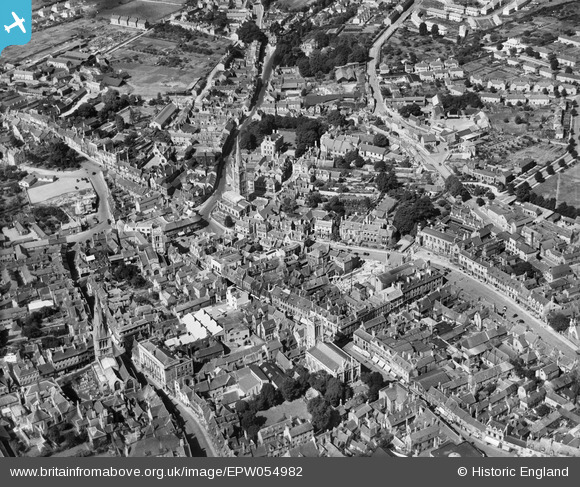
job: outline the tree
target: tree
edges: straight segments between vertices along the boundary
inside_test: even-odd
[[[281,209],[286,213],[293,213],[297,205],[296,204],[295,200],[289,197],[286,197],[282,200],[281,205]]]
[[[425,36],[428,35],[428,30],[427,26],[425,22],[421,22],[421,23],[419,26],[419,33],[421,36]]]
[[[293,401],[301,397],[304,392],[303,387],[300,382],[296,380],[291,377],[287,377],[282,383],[280,387],[280,391],[285,401]]]
[[[312,423],[316,431],[324,431],[331,428],[333,416],[332,411],[332,407],[328,401],[319,396],[309,401],[307,407],[308,412],[312,415]]]
[[[248,130],[244,130],[240,135],[239,142],[241,149],[249,150],[250,151],[254,150],[257,146],[256,138],[254,134]]]
[[[357,154],[357,155],[353,162],[356,168],[362,168],[366,163],[366,162],[363,157]]]
[[[534,178],[537,182],[541,183],[545,181],[545,180],[541,171],[539,170],[534,174]]]
[[[318,371],[309,375],[308,380],[309,385],[323,395],[326,393],[326,389],[328,381],[331,376],[325,371]]]
[[[433,24],[431,30],[431,34],[434,38],[435,37],[439,36],[439,28],[437,24]]]
[[[242,414],[250,409],[250,407],[247,401],[242,400],[238,400],[235,404],[235,408],[237,413],[241,415]]]
[[[559,62],[556,57],[553,57],[550,61],[550,68],[553,70],[557,70],[559,67]]]
[[[385,383],[383,376],[377,372],[370,373],[363,373],[361,377],[362,381],[367,385],[369,389],[367,395],[368,400],[371,402],[377,401],[378,397],[379,391],[384,387]]]
[[[503,50],[504,46],[502,43],[498,43],[496,47],[497,50],[499,51]]]
[[[515,190],[515,195],[518,201],[521,202],[525,202],[529,201],[530,198],[531,188],[528,183],[525,181]]]
[[[546,168],[546,170],[547,174],[551,176],[555,174],[555,171],[552,165],[548,165]]]
[[[118,114],[115,118],[115,121],[117,132],[121,132],[123,131],[125,127],[125,123],[123,118],[119,115]]]
[[[255,439],[260,428],[266,421],[266,418],[262,416],[258,416],[254,410],[250,409],[242,413],[240,423],[242,428],[247,434],[250,439]]]
[[[481,206],[485,205],[485,200],[483,198],[479,197],[476,200],[477,205],[481,207]]]
[[[338,379],[334,377],[329,377],[326,387],[326,391],[324,395],[325,400],[326,400],[334,407],[338,406],[341,400],[345,399],[345,394],[346,390],[344,384]]]
[[[336,127],[340,127],[346,124],[346,117],[338,110],[332,110],[327,116],[327,120],[329,124],[334,126]]]
[[[316,191],[309,193],[306,197],[305,202],[307,206],[311,208],[317,208],[320,203],[322,202],[322,198],[321,194],[317,191]]]
[[[565,315],[561,313],[552,313],[548,318],[548,323],[555,331],[559,332],[563,332],[567,330],[569,326],[570,322],[570,318]]]
[[[440,211],[434,207],[430,199],[426,196],[421,196],[415,193],[407,192],[401,196],[394,219],[393,224],[401,235],[409,234],[413,232],[418,223],[423,224],[428,220],[440,214]]]
[[[4,348],[7,344],[9,339],[9,333],[7,329],[2,329],[4,330],[0,330],[0,350]]]
[[[570,66],[566,66],[566,68],[564,70],[565,73],[568,74],[572,74],[573,72],[572,68]]]
[[[493,191],[492,192],[491,190],[487,192],[485,196],[489,199],[487,200],[493,201],[495,199],[495,195]]]
[[[344,157],[340,156],[339,156],[335,158],[334,162],[334,166],[335,168],[344,169],[350,169],[350,164]]]
[[[97,115],[97,112],[95,108],[92,104],[86,103],[82,103],[77,109],[74,113],[75,116],[84,119],[88,119],[93,117]]]
[[[379,172],[387,170],[386,169],[386,164],[384,161],[380,160],[376,162],[375,161],[374,167],[375,171]]]
[[[521,276],[519,275],[525,274],[528,278],[532,278],[535,273],[535,269],[529,262],[521,261],[511,265],[512,270],[516,276]]]
[[[282,396],[278,390],[270,383],[267,383],[262,386],[262,388],[256,400],[256,405],[259,410],[266,410],[271,408],[281,403]]]
[[[384,171],[379,173],[375,181],[377,188],[381,193],[385,193],[399,187],[399,183],[396,175],[392,169],[388,171]]]
[[[399,114],[405,118],[410,118],[408,117],[412,115],[415,116],[420,116],[422,113],[421,107],[417,104],[415,103],[411,104],[405,105],[399,109]]]
[[[227,228],[231,228],[235,226],[235,223],[230,215],[226,215],[224,219],[224,224]]]
[[[373,140],[373,145],[380,147],[388,147],[389,145],[389,140],[387,136],[383,134],[378,133],[374,135]]]
[[[247,45],[255,41],[262,43],[266,41],[267,39],[266,35],[263,33],[254,21],[247,21],[241,25],[237,31],[238,37],[242,42]]]

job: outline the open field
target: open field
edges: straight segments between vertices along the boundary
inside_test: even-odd
[[[162,2],[136,0],[128,2],[110,1],[104,3],[98,11],[98,16],[109,19],[112,15],[116,15],[132,17],[137,17],[142,19],[146,19],[150,22],[156,22],[165,17],[183,8],[184,0],[169,0]]]
[[[560,181],[560,190],[558,203],[565,202],[576,207],[580,207],[580,166],[578,164],[561,172]],[[553,176],[540,185],[535,188],[534,192],[547,198],[551,198],[556,196],[558,181],[558,176]]]
[[[82,38],[89,39],[90,49],[94,51],[104,47],[111,47],[128,39],[136,33],[136,29],[125,29],[113,26],[103,19],[78,19],[73,21],[61,24],[35,32],[30,42],[23,46],[10,46],[3,50],[0,62],[8,62],[12,63],[26,60],[39,59],[47,56],[56,50],[65,48],[67,44],[78,41]]]
[[[202,35],[185,45],[180,47],[176,42],[154,37],[149,34],[139,38],[113,53],[111,60],[114,68],[127,71],[131,77],[126,81],[130,92],[146,97],[151,97],[171,91],[185,90],[195,79],[208,73],[225,51],[227,41],[215,38],[207,38]],[[201,49],[210,49],[214,52],[210,55],[196,51],[196,46]]]
[[[82,179],[63,177],[52,183],[44,184],[38,184],[27,190],[29,197],[32,204],[47,202],[52,199],[71,193],[76,193],[85,190],[91,190],[92,186],[91,183]]]

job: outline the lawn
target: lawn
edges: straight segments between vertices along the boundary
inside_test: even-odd
[[[560,190],[558,199],[558,203],[565,202],[576,207],[580,207],[580,166],[578,164],[561,172],[560,181]],[[540,185],[535,188],[534,192],[548,198],[556,197],[558,181],[558,176],[553,176]]]
[[[296,417],[305,420],[310,420],[311,416],[307,410],[307,403],[301,398],[291,402],[285,402],[282,404],[266,411],[259,412],[258,414],[266,418],[265,427],[276,423],[286,418],[294,418]]]

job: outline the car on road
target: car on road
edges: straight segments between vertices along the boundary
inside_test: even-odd
[[[362,255],[368,256],[371,254],[368,252],[364,252],[364,254]]]

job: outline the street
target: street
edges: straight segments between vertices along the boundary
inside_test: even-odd
[[[419,130],[419,127],[410,126],[408,122],[396,111],[392,109],[385,103],[380,87],[380,83],[377,76],[377,65],[380,61],[381,54],[381,50],[384,44],[397,30],[407,19],[415,11],[421,7],[421,2],[417,1],[410,9],[405,12],[387,29],[377,38],[370,50],[369,55],[370,59],[367,65],[367,77],[375,102],[375,115],[382,117],[397,125],[399,135],[405,143],[400,146],[416,160],[426,165],[432,165],[435,170],[445,179],[449,177],[452,173],[450,169],[444,164],[448,156],[446,144],[441,144],[436,152],[428,155],[423,153],[414,146],[418,143],[405,133],[407,129]]]
[[[184,423],[184,429],[190,443],[196,440],[199,445],[199,448],[205,452],[206,456],[211,457],[219,457],[218,453],[215,450],[206,430],[200,426],[197,420],[193,414],[189,409],[178,402],[179,401],[172,400],[172,402],[176,407],[179,412]]]
[[[73,171],[64,171],[45,169],[24,165],[18,166],[23,170],[41,175],[52,175],[61,178],[88,178],[91,182],[96,193],[99,199],[99,206],[96,213],[99,223],[88,230],[67,237],[67,242],[81,242],[91,238],[94,235],[106,230],[111,227],[107,220],[113,220],[113,216],[108,201],[109,193],[109,189],[104,178],[101,166],[89,160],[84,160],[81,165],[81,168]]]
[[[446,259],[423,250],[416,251],[413,257],[428,260],[432,263],[451,270],[447,276],[448,281],[456,287],[461,290],[461,295],[464,299],[469,300],[477,304],[480,300],[489,305],[495,304],[496,308],[501,311],[506,306],[506,318],[514,324],[522,318],[528,327],[547,344],[573,360],[577,358],[576,351],[567,344],[560,335],[555,332],[525,309],[488,284],[483,283],[468,275]],[[518,314],[514,319],[513,314]]]
[[[220,235],[224,233],[224,228],[211,217],[211,214],[222,194],[229,189],[227,183],[227,175],[230,168],[231,159],[235,155],[231,153],[226,156],[222,167],[221,174],[218,175],[218,183],[212,195],[203,203],[197,209],[198,213],[210,224],[202,231],[210,231]],[[253,117],[262,105],[268,83],[272,73],[275,49],[268,45],[263,65],[262,82],[261,88],[254,106],[251,111],[239,127],[238,133],[242,131],[253,119]]]

